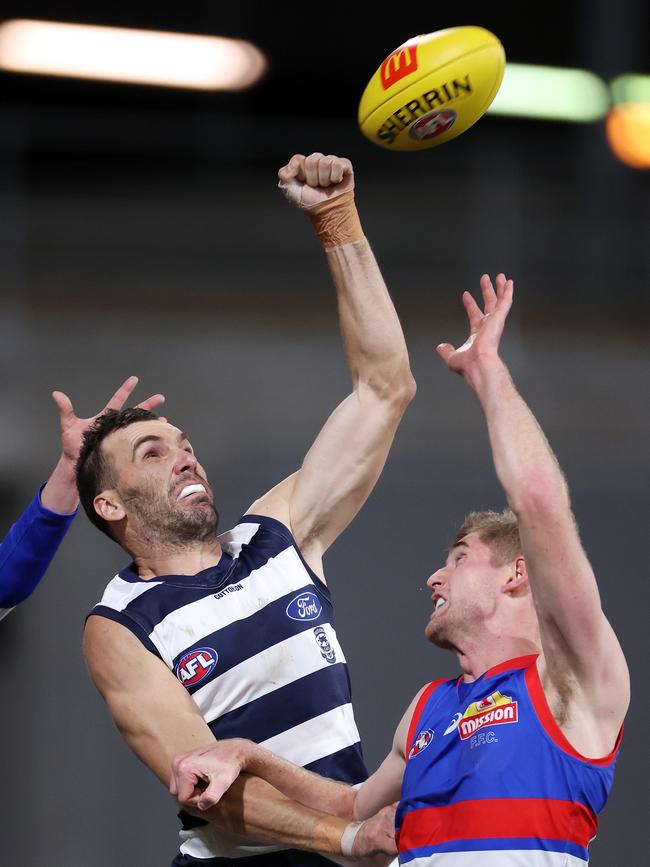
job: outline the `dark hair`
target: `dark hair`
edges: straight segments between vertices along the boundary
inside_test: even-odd
[[[154,420],[160,418],[155,413],[141,408],[128,408],[120,410],[109,410],[98,416],[83,436],[83,441],[76,467],[76,482],[80,501],[90,521],[100,530],[114,540],[110,524],[98,515],[94,507],[94,499],[100,491],[114,487],[116,481],[114,469],[110,460],[103,452],[101,446],[104,439],[114,431],[125,428],[136,422]]]
[[[480,540],[491,548],[493,565],[497,566],[510,562],[522,554],[517,518],[511,510],[506,509],[500,513],[493,511],[483,511],[471,512],[465,517],[456,534],[452,547],[460,542],[463,537],[471,533],[477,533]]]

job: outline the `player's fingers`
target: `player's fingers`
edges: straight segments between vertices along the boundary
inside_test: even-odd
[[[354,174],[353,167],[351,161],[346,158],[340,158],[340,162],[342,167],[344,177],[350,175],[353,181]]]
[[[198,798],[202,793],[202,781],[197,774],[190,772],[185,769],[179,769],[174,775],[175,779],[176,797],[179,802],[184,804],[190,803],[193,798]]]
[[[138,377],[132,375],[127,378],[117,390],[107,403],[102,412],[113,409],[117,410],[121,409],[135,388],[138,383]]]
[[[486,314],[492,313],[496,307],[497,301],[497,295],[495,291],[489,275],[483,274],[480,280],[480,285],[482,293],[484,305],[484,310]],[[499,277],[497,277],[497,287],[499,284]],[[502,277],[504,275],[498,275]]]
[[[504,314],[507,314],[511,307],[513,302],[514,284],[512,280],[505,280],[499,300],[499,310],[503,311]]]
[[[279,179],[286,182],[298,176],[301,166],[304,162],[305,158],[303,154],[295,154],[289,161],[289,162],[278,171],[278,175]]]
[[[210,781],[201,795],[198,801],[198,805],[201,810],[205,810],[217,803],[237,778],[239,775],[239,768],[233,765],[225,765],[222,769],[210,775]]]
[[[337,184],[341,182],[344,176],[344,160],[331,154],[326,157],[331,163],[331,170],[330,175],[332,184]]]
[[[450,358],[454,353],[455,349],[452,344],[446,343],[440,343],[436,348],[436,352],[442,359],[447,365]]]
[[[462,300],[468,316],[471,331],[473,332],[478,326],[483,318],[483,314],[474,298],[469,291],[465,291],[462,296]]]
[[[52,397],[59,411],[61,423],[62,425],[74,419],[74,412],[72,403],[69,397],[64,393],[60,391],[52,391]]]
[[[319,187],[318,169],[319,160],[325,156],[319,151],[308,156],[305,160],[304,166],[305,176],[305,182],[312,187]]]
[[[137,408],[140,408],[145,410],[152,411],[161,405],[165,402],[165,396],[161,394],[156,394],[151,396],[145,400],[137,404]]]
[[[332,176],[332,167],[333,169],[332,160],[328,157],[322,157],[318,163],[318,183],[320,187],[328,187],[332,184],[336,183]]]

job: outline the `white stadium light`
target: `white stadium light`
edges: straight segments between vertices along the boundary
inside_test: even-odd
[[[610,95],[607,85],[595,74],[586,70],[507,63],[502,84],[493,102],[488,110],[490,114],[575,122],[591,122],[603,119],[610,108]]]
[[[205,90],[239,90],[253,85],[264,73],[267,64],[262,52],[251,43],[241,40],[220,37],[16,19],[0,24],[0,68],[6,71]]]

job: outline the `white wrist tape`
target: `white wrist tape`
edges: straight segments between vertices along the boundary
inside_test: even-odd
[[[351,857],[354,842],[363,822],[358,821],[348,824],[343,833],[340,844],[341,848],[341,854],[346,857]]]

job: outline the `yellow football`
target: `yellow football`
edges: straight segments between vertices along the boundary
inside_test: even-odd
[[[377,145],[393,150],[420,150],[441,144],[458,136],[474,124],[485,112],[494,98],[502,81],[505,65],[505,52],[498,38],[486,29],[476,26],[461,26],[411,38],[386,57],[367,85],[359,103],[358,121],[363,134]]]

